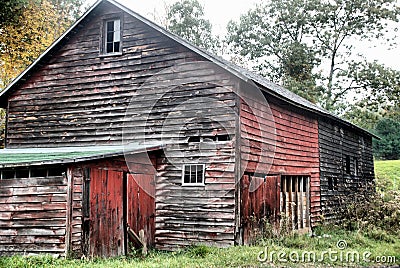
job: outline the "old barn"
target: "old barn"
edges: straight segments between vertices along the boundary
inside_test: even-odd
[[[221,247],[246,244],[252,241],[255,230],[263,220],[271,221],[277,228],[283,219],[292,229],[306,231],[320,223],[341,220],[335,208],[340,205],[338,197],[368,187],[374,178],[371,134],[335,116],[285,89],[194,46],[112,0],[100,0],[0,94],[0,106],[7,111],[5,147],[0,153],[0,254],[51,253],[93,256],[114,256],[127,254],[129,242],[139,240],[149,246],[169,250],[196,244],[216,245]]]

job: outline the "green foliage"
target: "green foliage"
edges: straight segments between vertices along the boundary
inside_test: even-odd
[[[21,9],[17,20],[1,28],[0,43],[0,88],[4,88],[9,83],[22,71],[30,64],[62,33],[63,33],[76,18],[82,4],[82,0],[29,0]]]
[[[28,4],[29,0],[2,0],[2,2],[0,6],[0,30],[5,26],[12,24],[17,22],[19,18]]]
[[[346,97],[364,90],[369,94],[382,95],[383,88],[395,97],[398,96],[398,73],[377,63],[364,63],[361,70],[357,69],[355,62],[349,62],[349,57],[354,55],[354,40],[367,40],[383,37],[389,21],[398,22],[400,8],[396,0],[344,0],[324,1],[276,0],[258,6],[241,17],[239,22],[229,22],[227,42],[232,46],[234,53],[238,53],[250,60],[255,67],[271,80],[285,85],[290,89],[315,102],[327,109],[338,113],[345,109]]]
[[[400,159],[400,120],[396,120],[388,118],[383,118],[379,120],[375,128],[375,133],[382,138],[379,140],[374,140],[374,151],[376,156],[381,159],[385,159],[389,160]]]
[[[377,178],[376,182],[377,190],[380,194],[384,195],[385,193],[390,192],[394,190],[400,191],[400,160],[388,160],[384,161],[374,161],[375,165],[375,174]]]
[[[239,23],[231,21],[228,25],[228,32],[227,41],[232,47],[233,53],[238,53],[250,60],[253,61],[254,69],[274,82],[282,84],[298,94],[314,102],[318,101],[321,94],[320,89],[322,88],[316,86],[316,78],[319,76],[312,71],[319,62],[314,51],[305,41],[305,35],[309,30],[306,22],[305,11],[305,5],[300,1],[271,1],[270,3],[257,7],[241,17]]]
[[[194,44],[200,47],[216,52],[218,48],[219,43],[218,39],[212,35],[212,26],[209,20],[205,19],[204,14],[204,9],[197,0],[182,0],[169,7],[166,18],[168,22],[167,29]]]

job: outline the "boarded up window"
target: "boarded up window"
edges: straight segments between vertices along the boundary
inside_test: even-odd
[[[309,186],[310,176],[281,176],[281,210],[281,220],[286,223],[288,227],[292,229],[303,230],[308,231],[310,227],[310,195]]]

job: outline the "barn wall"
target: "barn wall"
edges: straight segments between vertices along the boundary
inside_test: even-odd
[[[320,169],[321,179],[321,202],[323,217],[328,222],[332,222],[340,220],[340,213],[338,209],[340,205],[340,197],[352,193],[360,192],[366,190],[370,190],[374,179],[374,171],[372,149],[372,137],[365,135],[355,131],[338,123],[321,118],[319,122]],[[346,166],[346,156],[349,160],[349,173]]]
[[[56,176],[52,177],[37,177],[0,180],[0,255],[20,254],[29,253],[39,253],[60,254],[64,255],[65,251],[66,223],[67,215],[67,178],[64,176]]]
[[[318,221],[318,217],[320,213],[320,190],[319,167],[318,134],[318,124],[317,119],[306,113],[296,109],[273,98],[267,96],[267,102],[248,98],[242,101],[240,113],[241,133],[242,168],[243,172],[260,174],[301,175],[310,176],[310,201],[311,221],[313,225]]]
[[[38,64],[37,71],[16,89],[9,98],[9,103],[6,144],[8,148],[74,146],[89,145],[120,144],[122,137],[121,131],[126,109],[132,97],[136,97],[142,93],[141,88],[150,77],[166,68],[188,61],[198,60],[198,56],[192,52],[112,5],[108,3],[101,3],[76,29],[74,34],[69,36],[61,47],[50,53],[45,62]],[[101,26],[104,19],[111,18],[122,15],[123,28],[122,37],[123,55],[104,56],[99,53]]]

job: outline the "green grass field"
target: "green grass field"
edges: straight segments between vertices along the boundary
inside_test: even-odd
[[[355,266],[400,266],[400,233],[390,234],[384,230],[372,228],[365,230],[348,231],[327,226],[322,228],[317,228],[314,236],[295,234],[280,238],[260,240],[259,246],[239,247],[233,247],[224,249],[202,246],[198,246],[177,252],[151,251],[145,258],[138,255],[114,259],[102,259],[82,260],[58,258],[53,258],[49,256],[33,257],[25,257],[17,256],[0,258],[0,267],[91,267],[260,267],[281,266],[290,267],[317,267],[336,266],[340,267]],[[377,186],[381,192],[399,191],[400,173],[400,160],[394,161],[375,161],[375,170],[377,177]]]
[[[382,187],[382,189],[377,189],[384,192],[390,190],[400,190],[400,160],[387,160],[385,161],[375,161],[375,173],[377,180],[377,185],[378,187]]]

